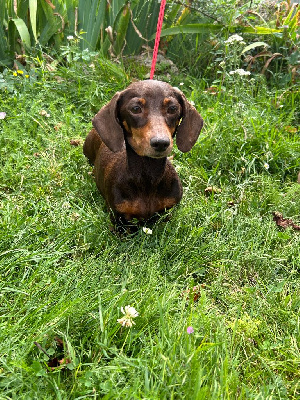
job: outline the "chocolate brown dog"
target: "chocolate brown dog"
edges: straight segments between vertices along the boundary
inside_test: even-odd
[[[183,152],[188,152],[196,142],[203,125],[203,120],[198,112],[186,99],[181,91],[164,82],[152,80],[133,83],[124,91],[116,93],[112,100],[97,113],[92,122],[94,127],[87,136],[83,149],[85,155],[94,167],[94,174],[97,187],[105,199],[115,222],[126,222],[135,219],[140,221],[148,219],[154,215],[172,207],[180,201],[182,196],[182,186],[179,178],[174,168],[167,157],[172,152],[174,136],[178,147]]]

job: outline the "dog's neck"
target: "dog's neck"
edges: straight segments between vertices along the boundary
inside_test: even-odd
[[[138,182],[143,181],[148,181],[145,183],[153,184],[158,183],[162,178],[164,174],[166,165],[167,157],[159,158],[153,158],[145,156],[139,156],[131,147],[128,143],[126,143],[127,165],[129,171],[132,177]]]

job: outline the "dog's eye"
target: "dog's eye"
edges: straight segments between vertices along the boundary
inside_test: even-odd
[[[138,114],[142,113],[142,108],[140,106],[136,105],[136,106],[131,107],[130,111],[134,114]]]
[[[176,105],[172,105],[168,107],[167,112],[170,114],[175,114],[178,110],[177,106]]]

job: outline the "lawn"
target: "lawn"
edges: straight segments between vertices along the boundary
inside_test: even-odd
[[[205,124],[197,143],[189,154],[183,154],[174,149],[174,164],[185,188],[182,202],[164,219],[151,226],[152,235],[140,230],[135,234],[119,236],[112,232],[109,216],[91,175],[91,169],[82,153],[82,144],[91,126],[91,119],[99,108],[133,79],[141,78],[138,68],[119,65],[97,58],[92,65],[81,63],[49,71],[44,65],[25,77],[25,73],[6,71],[1,80],[0,116],[0,272],[1,276],[0,365],[0,399],[7,399],[252,399],[298,399],[300,395],[300,318],[300,232],[292,227],[285,229],[275,224],[272,213],[277,212],[300,225],[300,185],[297,181],[300,164],[299,123],[299,91],[270,89],[263,78],[233,77],[215,92],[208,89],[204,81],[180,74],[169,81],[172,85],[180,87],[202,115]],[[120,307],[133,306],[139,312],[131,328],[121,326],[116,320],[123,316]]]

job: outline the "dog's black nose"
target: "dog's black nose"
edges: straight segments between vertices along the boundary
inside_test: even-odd
[[[154,137],[150,139],[150,144],[152,148],[159,152],[162,152],[166,150],[170,145],[170,140],[167,138],[162,138]]]

